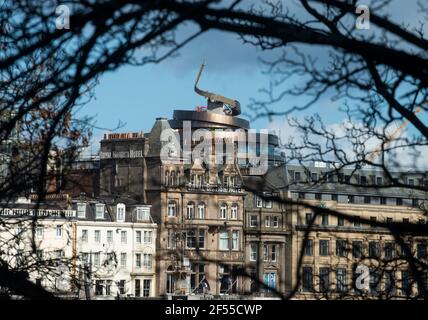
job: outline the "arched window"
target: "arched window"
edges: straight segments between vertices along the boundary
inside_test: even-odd
[[[164,182],[165,186],[168,186],[169,182],[169,173],[168,169],[165,173],[165,181]]]
[[[194,204],[193,202],[189,202],[187,206],[187,219],[192,220],[190,219],[194,219]]]
[[[202,202],[198,204],[198,219],[205,219],[205,204]]]
[[[173,217],[176,216],[176,202],[174,200],[170,200],[168,203],[168,215],[169,217]]]
[[[124,221],[125,219],[125,204],[121,203],[120,203],[116,205],[117,213],[117,221]]]
[[[226,219],[227,217],[227,204],[223,203],[222,205],[221,203],[219,214],[219,218],[222,219]]]
[[[170,184],[171,186],[175,186],[175,171],[171,171],[170,178]]]
[[[180,178],[181,174],[180,171],[177,171],[176,174],[176,179],[175,183],[176,181],[176,186],[180,186]]]
[[[232,203],[231,210],[231,219],[237,219],[238,217],[238,206],[235,202],[233,205]]]

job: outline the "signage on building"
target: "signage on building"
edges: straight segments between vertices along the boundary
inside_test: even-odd
[[[114,152],[108,151],[100,152],[100,159],[113,159],[142,158],[144,157],[143,150],[132,150],[128,151],[112,151]]]

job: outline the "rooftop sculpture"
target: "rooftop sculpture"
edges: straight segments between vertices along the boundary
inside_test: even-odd
[[[196,93],[207,98],[207,104],[208,102],[207,110],[213,112],[223,114],[223,113],[230,116],[236,116],[241,114],[240,104],[239,101],[228,98],[218,94],[203,90],[199,89],[197,86],[204,67],[206,66],[203,62],[200,68],[196,79],[194,89]]]

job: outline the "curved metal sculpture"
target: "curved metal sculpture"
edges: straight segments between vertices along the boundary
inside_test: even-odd
[[[208,110],[215,111],[222,110],[223,113],[230,116],[236,116],[241,114],[241,110],[239,101],[228,98],[218,94],[203,90],[199,89],[197,86],[204,67],[206,66],[203,62],[198,73],[195,83],[194,88],[195,92],[202,96],[206,97],[208,102]]]

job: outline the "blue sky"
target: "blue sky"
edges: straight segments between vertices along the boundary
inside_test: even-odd
[[[115,71],[101,76],[99,85],[95,89],[95,98],[83,108],[79,113],[96,117],[97,125],[104,128],[115,128],[119,120],[126,124],[119,132],[138,131],[149,131],[156,117],[166,117],[171,118],[174,109],[193,109],[197,106],[206,105],[205,99],[197,95],[193,90],[194,81],[202,60],[206,60],[206,66],[200,82],[200,87],[240,101],[245,113],[250,98],[262,97],[258,90],[268,84],[269,78],[261,73],[261,65],[258,61],[258,57],[273,57],[279,52],[261,52],[252,46],[243,44],[236,35],[215,31],[211,31],[195,40],[180,51],[179,57],[171,58],[159,64],[152,64],[139,67],[131,66],[125,66]],[[416,15],[416,0],[405,1],[395,0],[390,11],[394,18],[404,23],[414,24],[417,20],[412,18]],[[316,107],[304,112],[300,116],[317,112],[325,116],[328,123],[336,123],[342,119],[342,115],[336,111],[339,105],[327,100],[319,103]],[[252,127],[259,129],[269,126],[268,121],[264,119],[251,123]],[[282,101],[278,108],[286,108],[296,101]],[[106,130],[95,130],[94,134],[95,140],[99,139]],[[276,121],[285,121],[281,119]]]

